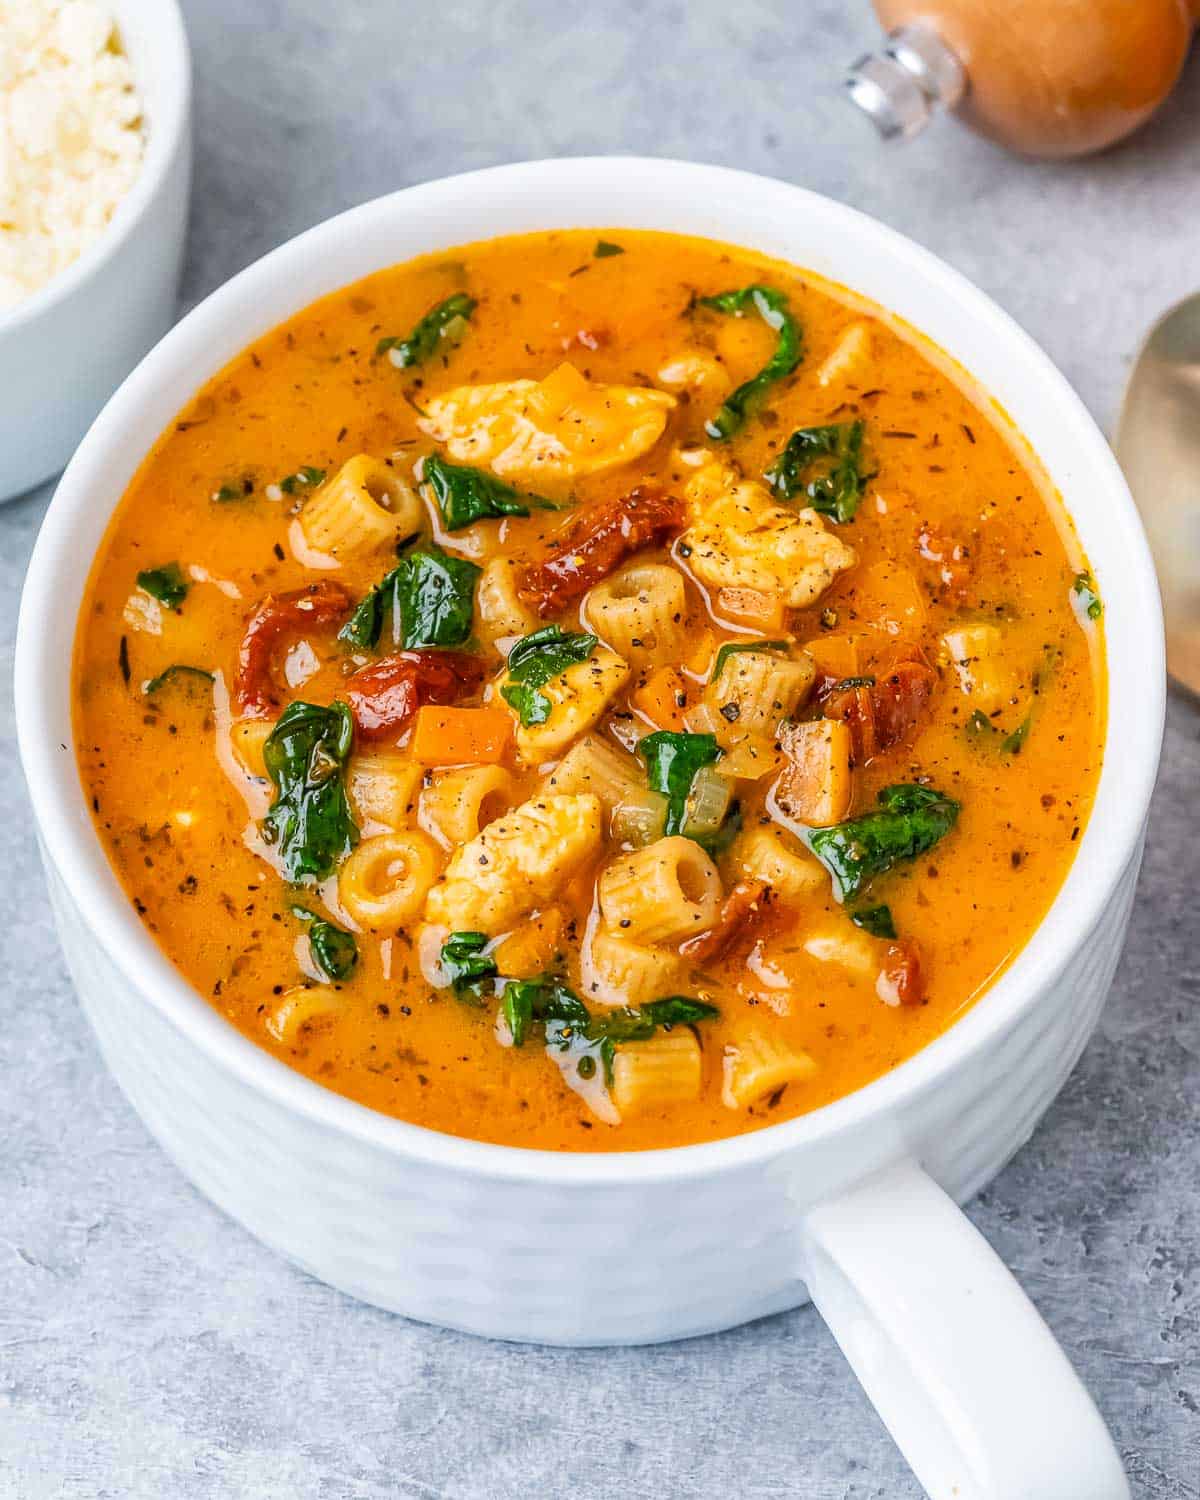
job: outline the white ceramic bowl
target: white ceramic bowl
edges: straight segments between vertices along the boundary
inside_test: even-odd
[[[34,554],[19,620],[16,693],[21,747],[67,959],[110,1066],[147,1125],[197,1185],[257,1235],[312,1272],[356,1296],[420,1319],[501,1338],[580,1344],[678,1339],[794,1306],[811,1294],[931,1495],[964,1499],[1119,1500],[1128,1489],[1097,1413],[1031,1305],[958,1210],[1024,1142],[1070,1071],[1096,1022],[1124,937],[1159,749],[1164,705],[1163,641],[1155,577],[1134,507],[1107,444],[1060,374],[1007,316],[933,256],[857,212],[791,186],[726,170],[664,161],[600,159],[514,165],[412,188],[337,217],[265,257],[199,306],[149,355],[103,411],[62,480]],[[443,1136],[369,1111],[295,1074],[228,1026],[160,954],[117,884],[90,822],[71,749],[70,647],[88,567],[122,491],[150,444],[196,389],[253,338],[329,291],[397,260],[491,235],[566,225],[671,229],[736,242],[830,275],[905,316],[977,375],[1031,440],[1073,513],[1105,599],[1111,693],[1104,773],[1075,864],[1051,912],[1012,967],[948,1033],[887,1076],[817,1112],[734,1140],[641,1154],[565,1155],[517,1150]]]
[[[109,395],[170,325],[174,315],[185,232],[190,178],[190,60],[184,27],[175,0],[108,0],[134,71],[147,122],[146,150],[140,173],[102,235],[77,260],[25,300],[0,314],[0,501],[17,496],[62,468]]]

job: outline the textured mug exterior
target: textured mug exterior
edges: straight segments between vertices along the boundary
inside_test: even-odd
[[[1063,1082],[1096,1023],[1127,924],[1161,737],[1165,693],[1161,617],[1152,565],[1130,496],[1106,443],[1066,382],[1011,320],[947,266],[864,215],[792,186],[718,168],[666,161],[595,159],[522,164],[423,185],[360,207],[281,247],[195,309],[141,364],[101,414],[63,478],[35,550],[22,603],[15,672],[18,734],[63,943],[79,991],[113,1072],[152,1131],[203,1192],[296,1263],[353,1295],[431,1322],[497,1337],[577,1344],[656,1341],[718,1329],[801,1302],[804,1215],[900,1159],[916,1160],[959,1202],[979,1189],[1025,1140]],[[816,1112],[732,1139],[669,1150],[588,1155],[517,1150],[448,1137],[378,1115],[300,1076],[238,1033],[188,986],[145,931],[113,874],[91,822],[71,746],[70,662],[76,607],[111,513],[140,458],[197,387],[256,336],[316,298],[391,262],[483,237],[566,225],[663,229],[730,240],[838,279],[928,335],[1004,406],[1062,493],[1105,601],[1110,700],[1104,767],[1075,862],[1047,917],[985,996],[933,1043],[883,1077]]]
[[[299,1115],[217,1065],[160,1011],[146,1005],[94,941],[86,919],[50,866],[49,880],[58,926],[73,979],[111,1070],[150,1130],[197,1187],[249,1230],[302,1267],[353,1296],[424,1321],[504,1339],[566,1344],[638,1343],[693,1336],[766,1315],[805,1301],[799,1246],[804,1211],[900,1155],[912,1155],[960,1202],[978,1191],[1025,1141],[1067,1077],[1098,1018],[1123,941],[1141,849],[1113,891],[1100,921],[1044,998],[970,1065],[919,1093],[896,1112],[875,1117],[829,1141],[772,1151],[724,1173],[649,1183],[563,1183],[507,1178],[432,1165],[403,1151],[374,1149],[334,1125]]]

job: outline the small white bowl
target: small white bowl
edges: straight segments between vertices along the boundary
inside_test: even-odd
[[[197,1185],[250,1230],[315,1274],[357,1296],[421,1319],[496,1337],[578,1345],[682,1338],[792,1307],[811,1295],[930,1495],[944,1500],[1129,1500],[1118,1457],[1094,1407],[1037,1312],[955,1204],[979,1190],[1026,1139],[1068,1075],[1099,1016],[1127,926],[1161,739],[1165,694],[1162,620],[1153,568],[1136,510],[1109,447],[1079,400],[1037,346],[983,294],[926,251],[858,212],[792,186],[722,169],[660,160],[592,159],[518,164],[411,188],[329,220],[265,257],[196,308],[145,360],[100,415],[60,483],[30,564],[17,638],[15,695],[20,746],[67,961],[111,1069],[148,1126]],[[564,226],[674,230],[743,244],[838,279],[920,328],[983,382],[1035,448],[1074,518],[1104,599],[1110,691],[1104,762],[1094,808],[1072,869],[1047,916],[1007,970],[943,1037],[867,1086],[815,1112],[744,1136],[676,1149],[588,1156],[521,1150],[443,1135],[371,1111],[289,1069],[230,1026],[160,952],[115,876],[91,821],[72,746],[71,658],[76,619],[94,555],[127,482],[166,424],[247,343],[317,298],[386,265],[488,236]]]
[[[107,0],[134,72],[146,122],[146,150],[139,175],[103,233],[77,260],[23,301],[0,315],[0,502],[19,495],[60,470],[111,393],[173,322],[187,217],[191,162],[191,65],[185,30],[175,0]]]

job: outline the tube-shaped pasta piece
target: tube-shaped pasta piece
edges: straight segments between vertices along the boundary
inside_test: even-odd
[[[606,811],[610,812],[633,794],[646,791],[646,778],[638,763],[597,736],[587,735],[576,743],[546,777],[543,784],[548,792],[563,794],[592,793],[599,798]]]
[[[792,1083],[804,1080],[815,1073],[816,1065],[808,1054],[760,1028],[748,1028],[738,1034],[734,1042],[726,1045],[723,1061],[723,1103],[730,1109],[746,1108]]]
[[[613,862],[599,877],[600,908],[607,924],[631,940],[651,943],[679,941],[712,928],[719,914],[722,894],[721,878],[710,856],[693,840],[677,835],[659,840]]]
[[[705,690],[705,700],[726,722],[726,732],[738,738],[750,733],[772,735],[781,720],[791,717],[810,689],[816,673],[811,659],[803,655],[794,659],[766,651],[740,650],[727,653],[720,671]]]
[[[686,969],[686,961],[673,949],[633,941],[602,923],[595,927],[581,953],[581,975],[584,992],[588,998],[608,1006],[638,1006],[670,994],[678,985]]]
[[[305,1024],[329,1018],[340,1009],[336,990],[330,985],[299,985],[288,989],[273,1002],[266,1015],[264,1028],[276,1042],[293,1046]]]
[[[845,330],[817,370],[817,381],[823,388],[864,373],[873,353],[873,342],[868,324],[856,321]]]
[[[657,372],[658,382],[671,390],[687,390],[701,393],[719,403],[732,387],[732,380],[725,365],[713,354],[701,349],[685,349],[662,365]]]
[[[434,774],[432,781],[421,793],[419,818],[420,826],[446,847],[461,845],[476,837],[482,829],[510,807],[514,800],[515,783],[511,774],[499,765],[491,764]]]
[[[702,1054],[695,1036],[688,1028],[677,1028],[641,1042],[629,1043],[619,1046],[613,1061],[612,1099],[622,1116],[658,1110],[697,1099],[702,1083]]]
[[[275,727],[275,719],[256,718],[236,721],[231,727],[230,734],[233,751],[237,759],[247,773],[260,779],[266,779],[267,773],[264,757],[265,744]]]
[[[685,649],[687,600],[683,576],[674,568],[665,564],[635,564],[592,588],[584,602],[584,613],[590,628],[624,658],[640,664],[677,661]]]
[[[538,795],[500,817],[452,855],[443,880],[431,892],[427,909],[428,921],[456,931],[482,931],[492,936],[506,932],[528,913],[556,900],[563,888],[597,852],[602,838],[602,811],[598,797],[585,793],[576,795]]]
[[[436,847],[424,832],[409,830],[379,835],[364,839],[342,864],[338,876],[338,897],[341,904],[354,920],[369,931],[399,929],[420,911],[437,878],[439,861]]]
[[[550,759],[599,720],[628,677],[629,669],[622,657],[599,645],[587,660],[579,662],[541,686],[539,690],[551,703],[548,718],[541,724],[525,726],[517,723],[515,734],[518,754],[523,763],[535,765]]]
[[[389,466],[363,453],[346,461],[334,476],[307,501],[299,517],[299,527],[309,547],[339,561],[390,542],[400,531],[409,532],[418,528],[425,514],[420,499]]]
[[[990,716],[1011,701],[1015,691],[1013,676],[1002,658],[1003,637],[999,628],[988,623],[960,627],[945,634],[941,640],[952,662],[960,691],[969,697],[975,709]]]
[[[779,739],[787,761],[768,794],[767,809],[787,827],[824,827],[841,821],[849,811],[852,788],[851,756],[852,740],[849,724],[841,720],[820,719],[786,726]]]
[[[423,774],[421,766],[395,751],[386,749],[358,751],[350,759],[347,771],[347,788],[355,818],[362,832],[369,834],[383,830],[399,830],[411,826]]]
[[[825,871],[818,861],[790,836],[767,826],[758,825],[748,829],[738,837],[729,853],[729,860],[739,879],[767,886],[782,900],[793,900],[823,888],[826,882]]]
[[[516,589],[516,577],[520,565],[516,559],[505,557],[494,557],[485,565],[478,581],[476,595],[476,614],[481,630],[491,642],[510,637],[525,635],[537,629],[542,622],[522,604]]]
[[[880,969],[879,950],[875,942],[867,933],[845,921],[840,929],[811,932],[805,938],[802,945],[806,953],[821,962],[835,964],[850,974],[862,978],[873,978]]]

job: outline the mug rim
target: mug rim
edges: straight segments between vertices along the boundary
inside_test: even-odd
[[[654,158],[592,157],[518,163],[432,180],[367,202],[324,221],[265,255],[210,294],[170,331],[118,388],[71,459],[48,509],[30,563],[20,606],[14,684],[20,752],[47,867],[62,882],[94,938],[127,983],[220,1066],[281,1107],[389,1154],[475,1176],[579,1186],[639,1184],[723,1173],[830,1141],[871,1121],[890,1116],[995,1043],[1042,998],[1081,950],[1129,862],[1136,857],[1157,769],[1165,706],[1165,652],[1156,578],[1137,512],[1114,455],[1080,399],[1040,347],[983,292],[925,248],[864,214],[808,189],[728,168]],[[906,269],[920,275],[1018,365],[1072,433],[1067,444],[1085,472],[1061,504],[1073,521],[1093,511],[1118,531],[1122,565],[1100,579],[1105,605],[1108,705],[1102,766],[1091,813],[1066,878],[1038,926],[996,979],[945,1031],[889,1072],[808,1114],[713,1141],[641,1151],[557,1152],[450,1135],[375,1111],[311,1080],[255,1044],[222,1016],[189,984],[138,919],[108,860],[86,805],[70,734],[64,735],[52,699],[53,669],[69,673],[80,609],[97,548],[71,561],[77,519],[98,508],[105,529],[126,488],[122,483],[100,508],[110,461],[150,392],[188,377],[192,395],[224,366],[225,357],[191,366],[194,345],[215,344],[237,308],[299,279],[318,252],[336,264],[342,247],[366,230],[407,218],[431,226],[432,250],[469,241],[453,225],[456,203],[523,194],[546,204],[541,228],[570,227],[553,216],[555,189],[568,183],[613,198],[635,183],[663,192],[662,231],[691,233],[670,224],[692,194],[763,199],[799,220],[807,216],[863,238],[900,280]],[[1141,671],[1122,674],[1118,693],[1111,668],[1113,627],[1126,634]],[[618,228],[610,215],[576,227]],[[71,578],[70,610],[62,608],[62,578]],[[336,278],[326,291],[357,281],[361,272]],[[291,316],[315,299],[309,295],[291,305]],[[989,396],[987,380],[964,368]],[[137,464],[150,447],[137,442]],[[241,337],[241,348],[265,329]]]

